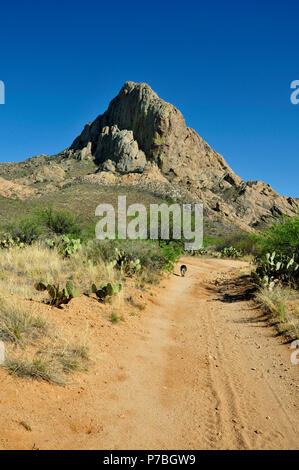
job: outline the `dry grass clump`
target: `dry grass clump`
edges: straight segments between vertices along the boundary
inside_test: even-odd
[[[22,378],[31,378],[35,379],[42,380],[59,385],[65,385],[66,383],[61,377],[61,375],[57,369],[57,365],[54,361],[42,359],[25,359],[20,357],[16,357],[10,356],[5,362],[4,367],[9,371],[11,375],[15,375]]]
[[[131,296],[130,296],[126,299],[132,306],[132,307],[136,308],[141,311],[145,310],[146,306],[144,303],[142,303],[135,301],[133,297]]]
[[[78,371],[87,370],[87,365],[89,358],[87,345],[83,344],[72,344],[66,341],[63,341],[58,338],[58,340],[52,344],[49,345],[42,350],[38,351],[39,356],[44,360],[48,361],[52,361],[55,363],[57,371],[61,374],[69,374],[73,372]]]
[[[143,269],[142,271],[135,276],[135,284],[137,288],[144,289],[147,284],[155,285],[159,285],[160,281],[160,275],[155,272],[151,271],[148,269]]]
[[[20,345],[31,343],[38,338],[47,335],[48,325],[45,319],[40,316],[35,316],[25,310],[13,300],[9,301],[5,299],[0,299],[1,302],[0,307],[0,340],[9,342]]]
[[[59,255],[55,249],[50,249],[38,243],[25,247],[21,249],[15,248],[7,250],[0,250],[0,294],[6,296],[7,294],[18,295],[25,298],[33,297],[40,298],[40,294],[36,292],[33,285],[36,280],[42,279],[46,282],[52,283],[59,279],[63,279],[67,277],[68,271],[68,267],[66,261]]]
[[[8,355],[5,361],[4,366],[11,374],[23,378],[27,377],[35,379],[41,380],[60,385],[67,385],[69,382],[66,377],[69,374],[80,371],[86,371],[88,368],[89,358],[87,346],[78,344],[73,345],[58,341],[44,346],[37,350],[36,349],[29,351],[24,356],[24,351],[16,350]]]
[[[110,319],[111,323],[116,324],[114,323],[118,323],[120,320],[120,318],[117,312],[116,311],[112,311],[111,316],[110,314]]]
[[[297,310],[289,307],[289,302],[293,299],[298,299],[298,293],[287,287],[276,286],[271,290],[264,288],[259,289],[256,295],[256,299],[261,305],[267,309],[271,316],[271,323],[275,324],[279,332],[284,334],[293,339],[299,339],[299,314]]]
[[[24,421],[20,421],[20,423],[19,423],[26,431],[30,432],[32,431],[32,427],[31,426],[28,422]]]
[[[55,248],[50,249],[38,243],[24,247],[21,249],[15,248],[7,250],[0,250],[0,266],[1,270],[24,275],[31,277],[44,277],[48,276],[52,278],[56,278],[60,276],[64,270],[64,261],[58,254]]]
[[[68,260],[68,264],[69,270],[72,274],[72,279],[81,281],[81,288],[89,289],[93,283],[97,285],[102,281],[109,282],[113,284],[121,280],[121,274],[114,269],[112,263],[103,261],[100,257],[93,259],[89,259],[87,251],[81,250],[80,253],[74,253]]]
[[[41,280],[46,284],[55,284],[65,285],[66,281],[70,280],[74,280],[77,288],[81,291],[88,291],[93,283],[97,285],[104,281],[114,283],[121,281],[121,273],[113,269],[113,265],[107,261],[103,261],[100,256],[95,259],[88,259],[88,252],[82,250],[66,258],[59,254],[57,249],[48,247],[38,242],[20,249],[16,248],[12,248],[8,250],[0,250],[0,295],[6,296],[9,294],[18,296],[29,299],[42,300],[42,295],[34,289],[34,284]]]
[[[6,343],[5,359],[4,366],[11,374],[20,377],[28,377],[56,384],[63,385],[67,384],[66,375],[70,374],[74,372],[86,370],[89,362],[89,358],[87,345],[83,343],[79,344],[73,343],[56,334],[57,329],[55,325],[51,325],[39,315],[34,315],[19,305],[13,300],[5,299],[1,299],[0,310],[0,340]]]

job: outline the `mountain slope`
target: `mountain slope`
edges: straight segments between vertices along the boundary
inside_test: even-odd
[[[298,209],[298,201],[293,198],[287,198],[276,193],[270,186],[258,181],[244,181],[235,174],[222,157],[214,150],[192,129],[186,126],[183,116],[174,106],[159,98],[155,92],[145,83],[126,82],[117,96],[111,102],[106,112],[98,117],[91,123],[86,124],[82,132],[68,149],[53,157],[40,156],[22,163],[0,166],[0,174],[3,178],[12,179],[17,183],[32,186],[40,192],[57,190],[70,185],[85,183],[104,185],[136,185],[170,199],[189,202],[201,201],[204,205],[206,216],[212,221],[221,221],[226,226],[237,226],[249,230],[272,222],[283,214],[294,215]],[[13,178],[22,175],[22,168],[27,171],[25,177]]]

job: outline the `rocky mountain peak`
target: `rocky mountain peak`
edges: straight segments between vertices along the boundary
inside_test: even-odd
[[[87,125],[66,152],[70,156],[82,159],[93,158],[101,170],[120,174],[129,173],[142,173],[148,162],[155,163],[162,175],[170,182],[185,188],[194,196],[203,202],[210,216],[217,214],[244,228],[254,227],[271,222],[283,214],[294,215],[298,209],[298,202],[292,198],[286,198],[277,194],[270,186],[260,182],[246,182],[237,176],[225,161],[223,157],[214,150],[191,128],[187,127],[183,116],[179,110],[159,97],[146,83],[136,83],[129,81],[124,84],[119,93],[111,102],[106,112]]]
[[[76,138],[70,148],[72,152],[82,152],[93,155],[98,163],[103,163],[105,157],[113,160],[109,154],[109,148],[107,148],[108,138],[103,139],[103,129],[113,127],[115,131],[105,131],[106,135],[114,134],[114,139],[109,139],[113,148],[111,152],[113,157],[116,151],[116,163],[120,154],[115,148],[115,139],[121,148],[123,144],[123,130],[132,131],[133,138],[141,151],[145,154],[147,160],[156,162],[163,174],[176,175],[194,177],[194,170],[197,174],[202,172],[204,177],[211,167],[222,174],[225,170],[233,180],[237,178],[221,156],[214,151],[193,129],[187,127],[183,116],[180,111],[171,104],[159,98],[157,94],[145,83],[136,83],[129,81],[124,84],[117,96],[111,102],[106,112],[98,117],[95,121],[86,125],[80,136]],[[115,125],[121,135],[116,137]],[[134,153],[137,147],[131,143]],[[134,171],[132,165],[130,171]]]
[[[188,202],[203,202],[206,216],[215,224],[219,220],[224,227],[238,227],[249,230],[272,223],[284,214],[295,215],[299,208],[298,200],[281,196],[268,185],[260,181],[244,181],[234,173],[222,156],[213,149],[191,128],[187,127],[183,116],[177,108],[162,99],[145,83],[136,83],[129,81],[124,84],[119,93],[110,103],[108,109],[85,127],[69,148],[57,155],[50,157],[42,155],[17,164],[0,164],[0,175],[4,178],[26,186],[26,190],[51,191],[81,183],[96,184],[122,184],[138,186],[143,190],[148,190],[165,198]]]

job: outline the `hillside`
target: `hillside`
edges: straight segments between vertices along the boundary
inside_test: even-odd
[[[214,150],[192,129],[186,126],[183,116],[174,106],[159,98],[155,92],[145,83],[126,82],[117,96],[111,102],[106,112],[98,117],[91,123],[86,124],[82,132],[67,149],[54,156],[41,155],[27,160],[23,162],[0,164],[0,195],[2,199],[0,214],[6,217],[7,203],[19,208],[24,207],[24,200],[44,202],[54,199],[62,204],[70,200],[64,196],[66,190],[70,195],[73,188],[76,193],[87,185],[93,188],[92,209],[100,202],[98,195],[104,196],[108,186],[114,194],[122,194],[126,191],[142,191],[145,198],[158,197],[159,200],[170,200],[182,202],[202,202],[209,225],[209,231],[214,233],[239,228],[251,230],[270,224],[283,214],[295,215],[299,207],[298,200],[281,196],[268,185],[260,181],[244,181],[235,174],[222,157]]]

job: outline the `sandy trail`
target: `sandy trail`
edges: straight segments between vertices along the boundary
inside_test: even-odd
[[[261,328],[259,321],[260,312],[256,312],[250,302],[225,303],[215,300],[218,294],[208,289],[210,281],[223,272],[233,271],[243,263],[231,261],[185,259],[189,274],[184,278],[174,277],[168,284],[165,294],[161,294],[144,328],[144,336],[134,345],[124,361],[127,377],[118,389],[118,405],[124,412],[123,422],[112,426],[107,437],[106,446],[114,444],[115,448],[176,449],[277,449],[299,447],[298,426],[298,395],[296,400],[295,366],[291,367],[289,350],[274,338],[272,329]],[[281,368],[275,368],[275,363],[289,367],[292,376],[288,380],[281,377]]]
[[[283,343],[283,339],[275,337],[275,330],[267,326],[261,312],[249,301],[223,302],[213,282],[218,278],[232,278],[246,262],[187,258],[181,261],[187,264],[188,272],[185,278],[174,275],[164,283],[166,289],[160,289],[134,328],[127,333],[114,337],[112,358],[109,351],[103,354],[96,373],[90,372],[84,380],[84,387],[78,386],[68,390],[49,392],[51,385],[35,386],[37,407],[32,406],[31,414],[39,424],[30,435],[10,433],[0,440],[4,448],[32,448],[33,441],[38,448],[67,449],[299,449],[298,367],[291,364],[289,347]],[[45,414],[41,409],[43,402],[50,416],[48,423]],[[23,410],[29,407],[30,401],[24,399],[21,406]]]

